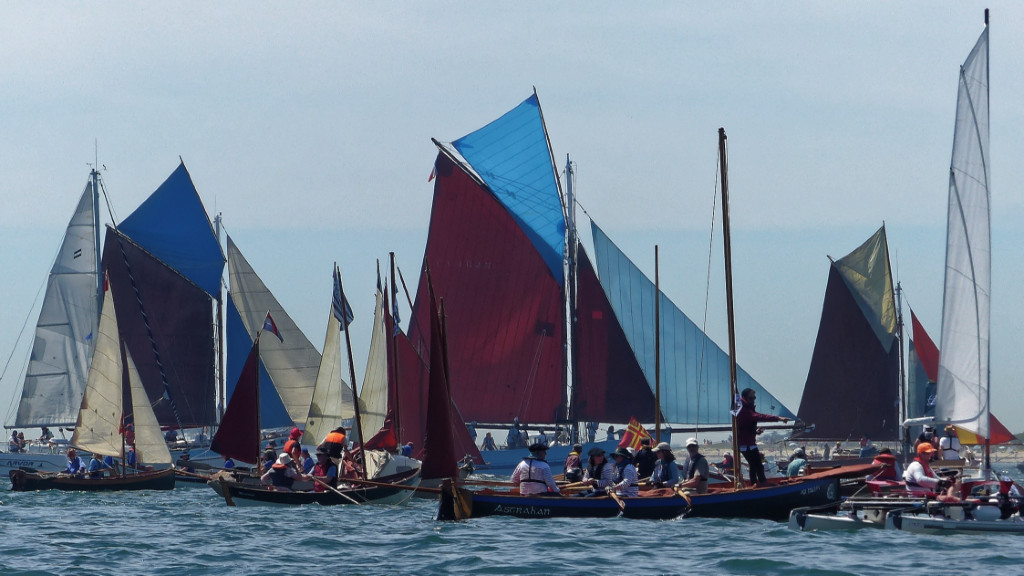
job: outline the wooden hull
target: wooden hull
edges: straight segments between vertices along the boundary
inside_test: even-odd
[[[399,503],[409,498],[419,482],[419,469],[374,480],[375,485],[344,487],[335,492],[327,489],[323,492],[276,490],[269,487],[247,482],[240,482],[219,478],[210,481],[209,486],[223,498],[229,506],[271,505],[291,506],[317,504],[326,506],[335,505],[373,503],[384,504]]]
[[[834,477],[814,478],[794,478],[787,482],[760,487],[717,491],[699,495],[695,494],[691,495],[693,506],[689,516],[694,517],[735,518],[751,518],[781,521],[788,519],[791,509],[809,506],[819,506],[838,502],[840,497],[839,479]]]
[[[685,499],[679,496],[624,498],[625,510],[620,510],[618,503],[608,496],[589,497],[529,496],[485,490],[477,492],[457,489],[463,502],[468,502],[469,514],[445,510],[445,500],[453,498],[451,492],[442,489],[441,507],[438,514],[438,520],[458,520],[489,516],[509,516],[523,518],[587,517],[592,518],[617,517],[621,513],[624,517],[650,519],[669,519],[681,516],[690,508]]]
[[[55,490],[72,491],[110,491],[133,490],[173,490],[175,483],[175,477],[173,469],[168,468],[163,470],[127,475],[123,477],[118,476],[99,478],[78,478],[47,474],[28,472],[24,470],[12,470],[9,474],[12,485],[12,490],[19,491]]]

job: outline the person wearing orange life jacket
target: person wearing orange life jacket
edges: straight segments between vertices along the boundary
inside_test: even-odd
[[[303,460],[301,454],[301,438],[303,433],[299,428],[295,427],[290,431],[289,440],[284,445],[283,452],[287,454],[296,462],[302,462]]]
[[[929,463],[936,450],[930,442],[923,442],[918,445],[915,458],[907,467],[903,474],[903,479],[909,490],[919,492],[923,490],[931,492],[939,492],[950,486],[950,482],[944,479],[938,478],[931,469]]]
[[[882,466],[881,470],[875,474],[868,477],[869,480],[880,480],[899,481],[900,477],[898,461],[889,448],[882,448],[872,461],[872,465],[877,465]]]
[[[342,426],[330,431],[318,448],[323,448],[328,454],[331,459],[338,463],[341,457],[346,444],[346,429]]]

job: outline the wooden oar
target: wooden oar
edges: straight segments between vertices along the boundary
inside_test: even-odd
[[[386,487],[390,487],[403,490],[420,491],[433,494],[440,494],[442,489],[436,488],[413,486],[409,486],[397,483],[387,483],[368,480],[346,478],[342,480],[347,483],[356,484],[361,484],[371,486]]]
[[[361,503],[331,486],[325,482],[314,476],[312,476],[313,480],[325,488],[330,490],[340,496],[344,498],[352,503],[357,505],[361,504]]]
[[[618,505],[620,511],[624,512],[626,507],[625,503],[617,493],[613,490],[609,490],[607,493]]]
[[[680,496],[686,501],[689,506],[692,506],[692,501],[691,499],[684,489],[679,486],[675,486],[675,493]]]
[[[207,480],[207,481],[211,479],[211,477],[195,473],[189,472],[185,470],[177,469],[174,470],[175,474],[180,474],[186,476]]]

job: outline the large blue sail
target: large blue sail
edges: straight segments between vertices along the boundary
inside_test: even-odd
[[[453,142],[454,146],[483,180],[528,236],[560,284],[563,282],[563,261],[566,225],[559,191],[538,98],[535,93],[518,106],[487,125]]]
[[[711,425],[730,424],[732,403],[728,355],[716,344],[663,293],[659,293],[661,340],[661,407],[665,418],[669,423]],[[655,355],[654,284],[639,269],[604,233],[596,224],[592,223],[593,241],[601,285],[652,390],[655,382]],[[752,388],[758,392],[758,411],[793,418],[794,414],[738,366],[737,383],[739,389]]]
[[[253,341],[238,311],[233,299],[229,297],[227,301],[227,330],[226,392],[229,401],[243,372],[248,355],[253,345]],[[263,428],[278,428],[292,426],[293,422],[284,405],[262,360],[259,361],[260,404],[260,423]]]
[[[220,286],[225,259],[208,216],[183,162],[154,193],[118,226],[118,230],[161,261],[180,273],[216,299],[220,301]]]

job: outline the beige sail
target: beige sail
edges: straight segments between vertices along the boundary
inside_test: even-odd
[[[360,393],[361,411],[361,418],[364,435],[369,439],[384,426],[387,409],[388,383],[387,378],[387,335],[384,321],[383,302],[383,294],[377,290],[372,333],[367,365]]]
[[[322,357],[311,402],[306,420],[303,444],[316,444],[323,440],[329,431],[342,425],[343,420],[350,420],[355,416],[351,390],[342,377],[344,366],[340,352],[340,323],[334,314],[330,312]]]
[[[109,456],[123,457],[123,442],[119,431],[122,413],[122,389],[123,367],[119,332],[113,304],[112,291],[108,289],[105,293],[92,362],[71,444],[82,450]]]
[[[136,453],[137,461],[149,464],[170,464],[172,459],[166,443],[161,433],[160,427],[138,373],[137,368],[130,353],[126,348],[125,355],[128,366],[128,373],[131,391]]]

